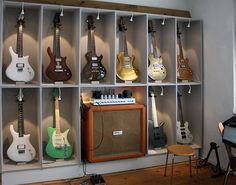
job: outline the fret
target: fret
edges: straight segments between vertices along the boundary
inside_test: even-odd
[[[54,54],[56,58],[60,58],[61,54],[60,53],[60,29],[59,27],[55,27],[54,31],[53,46],[53,54]]]
[[[55,118],[56,130],[56,134],[60,134],[61,133],[60,130],[60,119],[59,104],[59,98],[57,97],[55,97],[55,103],[54,101],[55,107]]]
[[[182,107],[180,96],[181,96],[178,92],[178,104],[179,112],[180,122],[181,120],[180,126],[183,127],[184,125],[183,114],[182,110],[183,112]]]
[[[129,57],[128,53],[128,49],[127,45],[126,34],[124,30],[123,33],[123,41],[124,47],[123,45],[124,49],[124,55],[125,57]]]
[[[179,50],[180,59],[183,60],[184,60],[183,49],[182,48],[181,39],[179,36],[178,40]]]
[[[95,31],[96,30],[92,29],[89,31],[89,35],[90,39],[89,37],[91,50],[92,54],[92,57],[96,57],[97,56],[96,53],[95,38]]]
[[[151,34],[152,40],[153,50],[153,54],[154,58],[158,58],[157,49],[157,45],[155,37],[155,33],[154,32]]]

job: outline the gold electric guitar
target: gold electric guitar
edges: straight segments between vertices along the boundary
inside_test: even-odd
[[[126,37],[126,31],[127,29],[124,22],[123,17],[120,18],[119,27],[119,31],[122,32],[123,42],[123,51],[119,52],[117,56],[118,62],[116,69],[116,74],[118,78],[124,81],[133,81],[137,79],[138,77],[138,70],[134,68],[133,63],[135,59],[134,55],[130,57],[128,54],[128,51]]]
[[[153,48],[153,52],[150,52],[148,58],[150,63],[148,69],[148,75],[151,79],[156,81],[160,81],[164,79],[166,79],[165,78],[167,74],[166,69],[163,64],[162,65],[163,60],[161,56],[158,57],[157,50],[157,46],[155,32],[156,32],[153,27],[152,21],[150,19],[148,22],[148,30],[151,35],[152,44]]]
[[[192,75],[192,71],[188,64],[189,62],[187,58],[184,58],[182,46],[181,41],[181,36],[180,38],[181,33],[180,33],[178,25],[177,26],[177,36],[179,48],[179,55],[177,57],[177,76],[178,80],[185,80],[189,81],[191,79]]]

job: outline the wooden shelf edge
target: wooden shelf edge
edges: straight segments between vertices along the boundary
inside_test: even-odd
[[[154,14],[164,15],[171,16],[184,17],[191,18],[191,16],[190,11],[173,9],[164,8],[156,7],[152,7],[135,5],[116,3],[105,2],[99,1],[99,2],[91,0],[87,1],[81,0],[66,0],[68,1],[62,0],[15,0],[13,1],[24,2],[36,3],[45,4],[55,4],[69,6],[74,6],[90,8],[95,8],[113,10],[125,11],[136,12]]]

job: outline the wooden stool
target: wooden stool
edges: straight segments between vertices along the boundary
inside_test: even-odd
[[[174,160],[175,156],[182,156],[189,157],[189,162],[190,168],[189,166],[190,173],[190,177],[192,176],[191,157],[195,156],[194,155],[194,149],[187,145],[175,144],[176,145],[171,145],[167,147],[167,153],[166,158],[165,171],[164,176],[166,176],[166,172],[167,168],[168,158],[169,154],[172,154],[173,156],[172,161],[171,178],[171,185],[172,183],[173,176],[173,172]],[[198,175],[198,171],[196,167],[197,173]]]

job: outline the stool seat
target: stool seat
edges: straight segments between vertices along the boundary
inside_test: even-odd
[[[171,154],[172,154],[180,156],[193,156],[194,154],[194,149],[187,145],[173,144],[175,145],[171,145],[167,147],[167,151]]]

